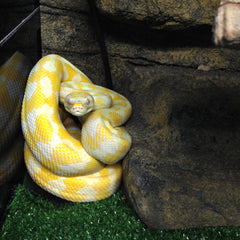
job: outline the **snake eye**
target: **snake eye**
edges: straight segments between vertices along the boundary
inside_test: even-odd
[[[71,105],[71,101],[68,97],[67,102],[68,103],[66,104]]]
[[[87,106],[88,105],[90,104],[90,100],[88,98],[86,101]]]

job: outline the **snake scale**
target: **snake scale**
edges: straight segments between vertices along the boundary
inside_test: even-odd
[[[109,89],[93,84],[86,75],[79,70],[67,60],[55,54],[44,56],[34,67],[29,76],[25,92],[22,108],[22,128],[25,140],[24,155],[25,161],[28,171],[35,182],[41,187],[52,194],[64,199],[75,202],[87,202],[100,200],[106,198],[114,193],[119,186],[121,181],[122,169],[119,162],[126,154],[129,150],[131,145],[131,137],[122,125],[127,121],[131,114],[131,104],[125,97]],[[81,127],[76,122],[62,106],[66,107],[77,98],[74,94],[79,93],[85,103],[80,103],[67,111],[77,111],[76,115],[79,119],[81,123]],[[93,109],[86,110],[85,107],[92,104],[93,100]],[[86,115],[78,113],[85,110]]]
[[[28,74],[31,69],[31,65],[28,59],[24,55],[19,52],[15,52],[0,68],[0,100],[1,104],[0,107],[0,129],[1,133],[0,142],[0,185],[1,185],[10,180],[14,175],[22,162],[23,158],[23,143],[24,145],[23,137],[21,131],[21,109],[25,86]]]

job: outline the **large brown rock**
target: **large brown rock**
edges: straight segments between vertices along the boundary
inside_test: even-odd
[[[132,206],[142,220],[151,228],[170,229],[201,226],[224,225],[240,225],[240,215],[238,210],[240,195],[239,191],[240,175],[239,149],[240,139],[240,112],[238,107],[240,102],[240,82],[238,70],[240,66],[238,60],[240,52],[228,49],[209,47],[176,48],[157,47],[151,48],[120,40],[109,32],[106,38],[112,73],[114,89],[126,95],[130,100],[133,106],[133,114],[127,125],[128,130],[133,137],[133,146],[128,155],[123,162],[125,189]]]
[[[240,201],[239,185],[240,181],[239,145],[240,141],[240,113],[239,108],[240,98],[239,59],[240,51],[214,47],[212,43],[212,26],[219,1],[113,1],[97,0],[96,5],[103,16],[105,35],[113,82],[113,89],[123,94],[132,102],[133,114],[126,126],[133,138],[132,148],[123,162],[124,184],[129,201],[139,216],[149,227],[170,229],[214,225],[240,225],[239,207]],[[101,85],[105,75],[100,51],[86,1],[82,0],[77,2],[41,0],[42,40],[43,54],[58,53],[71,61],[87,74],[95,82]],[[195,27],[186,32],[181,29]]]
[[[42,50],[42,54],[45,55],[53,53],[58,54],[70,61],[82,71],[95,83],[101,85],[106,85],[105,80],[105,75],[101,52],[96,34],[95,26],[93,25],[88,3],[86,0],[71,1],[67,0],[63,1],[59,1],[41,0],[41,28]]]

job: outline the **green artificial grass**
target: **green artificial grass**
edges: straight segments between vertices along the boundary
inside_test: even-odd
[[[16,169],[16,173],[18,174],[13,174],[13,175],[10,179],[4,180],[7,182],[2,183],[0,186],[0,227],[1,229],[2,222],[4,219],[5,209],[10,200],[12,196],[12,194],[17,184],[22,181],[24,174],[25,176],[26,169],[22,160],[22,164]]]
[[[15,191],[15,195],[12,202],[9,206],[7,216],[1,231],[0,240],[11,240],[15,239],[20,240],[75,240],[81,239],[112,240],[122,239],[127,240],[137,239],[142,240],[146,239],[152,240],[156,239],[173,240],[219,240],[221,239],[228,240],[240,239],[240,228],[234,227],[214,227],[190,229],[178,230],[153,230],[146,227],[138,218],[129,206],[121,190],[109,198],[98,202],[86,203],[75,203],[56,204],[33,194],[28,191],[25,186],[19,185]]]

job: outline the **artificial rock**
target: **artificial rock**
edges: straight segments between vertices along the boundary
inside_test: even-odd
[[[58,54],[71,62],[82,71],[96,84],[105,85],[104,67],[102,61],[101,51],[99,45],[95,32],[95,28],[90,12],[88,2],[84,0],[72,1],[57,1],[41,0],[41,28],[42,50],[43,56],[51,53]]]
[[[133,105],[133,115],[126,126],[133,137],[133,146],[128,155],[123,162],[124,184],[129,200],[141,219],[150,227],[155,228],[168,229],[215,225],[240,225],[238,207],[240,196],[238,192],[238,185],[240,180],[238,156],[238,150],[240,127],[238,123],[240,116],[238,107],[240,96],[240,85],[238,72],[231,70],[232,66],[228,62],[227,53],[232,50],[219,49],[212,46],[208,50],[199,48],[193,49],[189,55],[187,49],[178,50],[170,49],[140,49],[136,46],[126,44],[110,37],[106,39],[114,83],[114,89],[124,92]],[[200,66],[211,66],[205,72]],[[239,56],[239,52],[235,52],[235,57]],[[234,66],[236,71],[239,66]]]
[[[185,27],[190,27],[209,24],[212,25],[214,20],[215,12],[218,6],[220,1],[218,0],[209,1],[205,0],[198,1],[196,0],[189,0],[179,1],[173,0],[163,1],[159,0],[155,1],[151,1],[137,0],[138,1],[118,0],[111,1],[105,0],[96,0],[96,4],[101,14],[114,20],[120,22],[125,22],[129,24],[135,24],[144,25],[151,28],[162,29],[166,29],[168,30],[173,29],[177,30],[187,28]]]
[[[133,113],[126,126],[133,138],[133,144],[129,153],[123,161],[123,183],[130,203],[142,221],[152,228],[167,229],[219,225],[240,225],[239,205],[240,201],[239,187],[240,179],[239,147],[240,139],[240,116],[239,105],[240,101],[239,50],[215,47],[212,40],[212,28],[219,1],[123,1],[114,1],[96,0],[96,5],[101,15],[100,21],[103,31],[111,72],[113,89],[127,97],[132,103]],[[59,53],[74,63],[89,76],[92,81],[102,85],[104,77],[103,64],[94,29],[91,25],[90,16],[87,11],[76,8],[67,7],[67,1],[56,10],[54,1],[42,0],[42,43],[44,55],[52,52]],[[87,6],[85,0],[80,0],[78,6]]]

